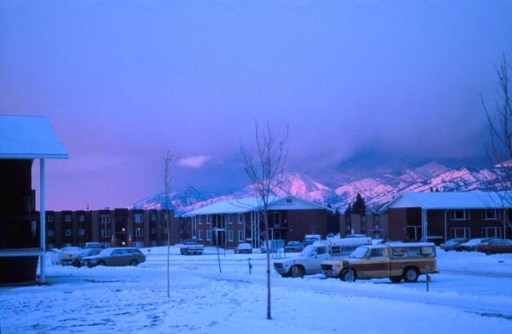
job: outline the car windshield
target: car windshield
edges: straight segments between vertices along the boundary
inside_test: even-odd
[[[107,256],[111,255],[111,254],[113,250],[113,249],[106,248],[108,249],[104,249],[98,254],[96,255],[99,256]]]
[[[349,255],[349,259],[350,258],[362,259],[365,258],[367,253],[368,253],[369,248],[367,247],[358,247]]]
[[[312,246],[313,245],[309,245],[303,249],[298,255],[299,256],[306,257],[310,256],[313,252],[316,252],[316,247]]]

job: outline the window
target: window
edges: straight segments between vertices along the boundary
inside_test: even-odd
[[[53,229],[49,229],[48,231],[47,229],[47,236],[50,237],[54,236],[54,231]]]
[[[143,218],[142,214],[135,214],[134,217],[134,222],[137,224],[141,224],[143,222]]]
[[[420,254],[425,257],[433,257],[435,256],[435,252],[434,247],[421,247],[420,250]]]
[[[136,233],[134,233],[136,237],[142,237],[143,235],[143,229],[141,228],[136,228],[134,232]]]
[[[100,218],[100,223],[105,224],[111,223],[110,222],[110,216],[106,214],[101,214],[99,218]]]
[[[226,216],[225,214],[225,219],[228,224],[232,224],[231,216],[232,215],[228,214]]]
[[[48,217],[47,215],[47,222],[54,222],[54,216],[53,215],[49,215]]]
[[[243,242],[244,240],[244,235],[243,231],[238,231],[238,240],[239,242]]]
[[[207,224],[211,224],[212,220],[211,218],[212,218],[209,214],[207,217],[206,215]]]
[[[371,258],[382,257],[384,256],[384,249],[382,248],[374,248],[376,249],[371,249],[370,256]]]
[[[110,229],[106,228],[104,228],[100,230],[100,234],[102,238],[106,238],[110,237],[111,234]]]
[[[405,257],[406,255],[406,249],[402,247],[395,247],[391,249],[392,256],[395,257]]]
[[[79,222],[85,222],[85,217],[82,213],[80,216],[79,214]]]
[[[469,227],[454,227],[456,228],[451,228],[451,238],[463,238],[470,239],[471,237],[471,232]]]
[[[65,222],[69,222],[68,223],[72,221],[71,216],[72,215],[65,215],[64,220]]]
[[[243,214],[239,214],[238,217],[238,224],[243,224],[244,220],[244,216]]]
[[[485,220],[496,220],[501,219],[501,211],[499,211],[495,209],[485,209],[483,210],[482,211],[482,219]]]
[[[212,232],[211,230],[207,230],[206,233],[206,240],[211,241],[212,237]]]
[[[270,221],[275,227],[279,227],[281,223],[281,213],[279,212],[272,212],[270,217]]]
[[[197,239],[199,240],[203,240],[203,232],[204,231],[200,230],[198,231],[197,232]]]
[[[228,241],[231,242],[233,241],[233,230],[228,230]]]
[[[79,229],[79,235],[81,236],[85,236],[85,229]]]
[[[501,238],[501,228],[499,227],[483,227],[482,230],[482,237],[487,238]]]
[[[469,220],[470,218],[469,210],[451,210],[450,213],[450,219],[453,220]]]
[[[71,229],[66,229],[64,234],[66,237],[70,237],[72,234],[72,233]]]

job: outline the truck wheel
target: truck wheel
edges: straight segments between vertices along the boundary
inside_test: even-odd
[[[402,279],[402,276],[392,276],[389,278],[392,283],[400,283]]]
[[[130,261],[129,265],[132,266],[137,266],[138,265],[138,261],[134,259]]]
[[[411,283],[411,282],[415,282],[418,280],[418,276],[419,276],[418,272],[415,268],[409,267],[410,268],[406,268],[404,271],[403,277],[405,281]]]
[[[356,276],[354,271],[352,269],[348,269],[344,271],[343,271],[341,275],[341,279],[344,281],[349,282],[353,282],[356,280]]]
[[[295,265],[291,267],[291,277],[296,278],[298,277],[303,278],[304,274],[304,270],[301,266]]]

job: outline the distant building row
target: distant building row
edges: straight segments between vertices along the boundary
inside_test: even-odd
[[[494,193],[473,192],[469,193],[406,193],[399,196],[385,206],[380,214],[358,214],[342,215],[329,208],[291,196],[276,197],[271,200],[269,207],[269,239],[302,240],[306,234],[319,234],[324,237],[330,234],[363,234],[376,238],[406,241],[426,240],[438,243],[451,238],[495,237],[500,238],[510,237],[512,233],[510,212]],[[105,246],[122,246],[149,247],[167,244],[167,210],[116,209],[94,211],[46,211],[48,248],[70,245],[82,246],[88,241],[98,241]],[[258,200],[254,198],[222,201],[187,213],[180,217],[175,217],[174,211],[168,211],[171,230],[170,239],[171,244],[179,243],[186,239],[196,239],[200,244],[232,248],[242,242],[248,242],[258,248],[264,238],[264,225]]]

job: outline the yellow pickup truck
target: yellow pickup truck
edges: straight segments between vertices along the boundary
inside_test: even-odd
[[[367,245],[356,248],[346,260],[330,260],[321,262],[322,272],[328,277],[337,277],[344,281],[353,281],[356,279],[389,278],[392,282],[397,283],[403,279],[406,282],[416,282],[420,274],[426,274],[437,273],[436,250],[434,243],[404,243],[398,242],[376,245]]]

